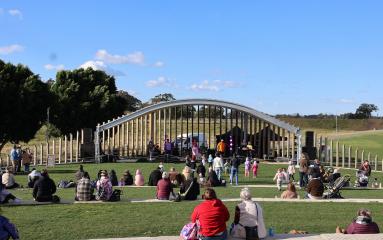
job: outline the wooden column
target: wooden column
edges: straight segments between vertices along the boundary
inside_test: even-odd
[[[68,160],[67,144],[67,137],[65,134],[64,139],[64,163],[66,164]]]
[[[333,140],[331,140],[330,143],[330,150],[331,148],[330,155],[330,167],[334,166],[333,165]]]
[[[56,140],[52,139],[52,154],[54,157],[56,161],[56,155],[55,146],[56,148],[55,144],[55,141]]]
[[[354,163],[355,165],[355,169],[357,169],[358,159],[358,148],[356,148],[355,153],[355,159]]]
[[[73,136],[71,132],[70,134],[70,144],[69,149],[70,147],[69,152],[70,150],[70,156],[69,156],[71,164],[73,161]]]
[[[79,133],[77,130],[76,135],[76,154],[75,158],[76,162],[78,162],[80,153],[79,150],[80,146],[79,139]]]
[[[336,167],[339,167],[339,141],[337,141],[336,144]]]
[[[60,136],[59,140],[58,153],[58,160],[59,164],[61,164],[62,158],[62,139]]]
[[[33,160],[34,166],[37,166],[37,147],[35,144],[34,147]]]
[[[345,166],[345,146],[346,145],[342,144],[342,168],[346,167]]]
[[[284,147],[285,143],[285,129],[282,129],[282,142],[281,146],[282,152],[282,157],[285,157],[285,145]]]
[[[138,154],[139,156],[139,139],[138,141],[139,137],[139,119],[138,116],[135,120],[135,151],[134,149],[136,157]]]
[[[288,135],[287,146],[287,158],[291,159],[290,158],[291,144],[291,133],[292,132],[288,131]]]
[[[350,145],[348,148],[348,168],[351,168],[351,161],[352,157],[351,152],[352,154],[352,149]]]
[[[295,135],[293,132],[292,137],[292,150],[291,148],[292,157],[293,161],[295,158],[295,146],[296,148],[295,143]]]

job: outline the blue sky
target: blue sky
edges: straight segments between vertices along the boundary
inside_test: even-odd
[[[383,115],[383,24],[383,1],[166,1],[34,1],[0,0],[0,59],[27,65],[44,80],[55,77],[57,69],[73,69],[83,66],[91,66],[115,75],[118,88],[128,91],[144,101],[159,93],[170,92],[178,99],[189,98],[216,98],[240,103],[270,114],[285,113],[328,113],[332,114],[354,111],[360,103],[374,103],[382,109],[378,114]]]

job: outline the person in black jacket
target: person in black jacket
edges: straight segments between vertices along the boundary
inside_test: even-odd
[[[209,167],[209,172],[207,180],[207,184],[209,187],[213,187],[220,186],[221,184],[216,173],[215,172],[212,168],[213,167]]]
[[[206,176],[206,169],[202,163],[202,161],[198,166],[196,170],[196,171],[198,175],[199,176],[205,178]]]
[[[118,186],[118,181],[115,170],[111,170],[110,173],[109,177],[112,184],[112,186]]]
[[[162,179],[162,175],[161,170],[159,167],[157,169],[152,171],[149,177],[148,185],[151,186],[157,186],[158,181]]]
[[[180,189],[181,196],[183,200],[196,200],[198,196],[200,193],[200,187],[198,181],[197,183],[197,178],[193,178],[191,177],[185,181],[181,184]]]
[[[38,202],[49,202],[54,200],[53,195],[56,191],[56,186],[53,180],[49,177],[48,172],[45,168],[41,173],[41,177],[39,179],[35,184],[33,190],[33,198]]]
[[[133,185],[133,177],[130,173],[129,170],[125,170],[125,171],[122,178],[123,178],[124,184],[125,186],[132,185]]]

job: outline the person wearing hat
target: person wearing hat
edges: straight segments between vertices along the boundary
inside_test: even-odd
[[[15,178],[13,174],[13,171],[11,167],[10,166],[2,176],[2,184],[6,186],[4,187],[7,189],[11,189],[20,187],[20,186],[17,182],[16,184]]]
[[[124,183],[124,185],[133,185],[133,177],[130,173],[129,170],[125,170],[123,174],[122,179]]]
[[[97,191],[96,200],[106,201],[110,201],[109,200],[113,193],[112,184],[108,176],[108,174],[106,170],[102,170],[100,173],[100,179],[97,181],[96,186]]]
[[[171,192],[173,191],[171,183],[169,179],[169,175],[167,172],[163,172],[162,175],[162,179],[158,181],[157,185],[157,189],[156,194],[157,199],[162,200],[169,200],[170,191]]]

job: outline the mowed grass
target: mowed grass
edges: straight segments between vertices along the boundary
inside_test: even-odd
[[[352,146],[355,152],[356,146],[360,151],[365,150],[365,156],[366,158],[369,151],[371,154],[371,159],[374,159],[376,154],[379,156],[378,161],[382,162],[383,156],[383,132],[381,131],[368,131],[370,132],[365,132],[357,133],[342,135],[338,138],[334,138],[334,142],[335,141],[339,139],[340,144],[344,144],[348,146]]]
[[[194,208],[200,201],[173,203],[175,202],[155,203],[131,203],[131,199],[151,199],[155,197],[155,187],[131,188],[123,188],[122,201],[115,203],[93,204],[61,204],[41,206],[3,206],[2,213],[18,226],[21,234],[21,239],[82,239],[115,237],[177,235],[184,224],[189,221],[190,215]],[[334,232],[337,225],[344,226],[351,222],[358,208],[363,207],[371,209],[374,214],[374,219],[381,226],[383,222],[383,216],[381,212],[381,204],[330,203],[316,202],[310,203],[262,202],[267,227],[273,226],[277,233],[283,233],[295,229],[303,230],[313,233],[329,233]],[[157,167],[158,163],[110,163],[106,164],[85,164],[84,167],[94,179],[99,169],[115,170],[120,177],[124,170],[128,169],[134,172],[137,168],[142,169],[146,182],[151,171]],[[258,179],[243,177],[243,165],[240,171],[240,184],[274,184],[272,180],[277,168],[287,166],[279,164],[260,164]],[[63,165],[48,169],[51,177],[57,182],[62,179],[74,179],[74,173],[80,165]],[[383,190],[342,190],[342,195],[347,198],[383,198]],[[239,198],[240,187],[233,187],[229,185],[225,187],[215,188],[219,198]],[[263,188],[251,187],[252,197],[262,197],[273,198],[281,193],[275,188]],[[57,194],[65,201],[74,200],[74,188],[70,189],[59,189]],[[11,192],[24,200],[32,200],[31,189],[18,189]],[[234,208],[237,202],[225,202],[231,215],[228,225],[233,221]],[[180,171],[185,164],[165,164],[166,171],[173,166]],[[26,185],[26,176],[15,176],[19,183]],[[350,174],[354,175],[354,171],[348,170],[341,170],[342,174]],[[374,177],[378,177],[381,182],[383,179],[381,173],[373,173]],[[299,193],[302,199],[305,192],[300,189]]]

